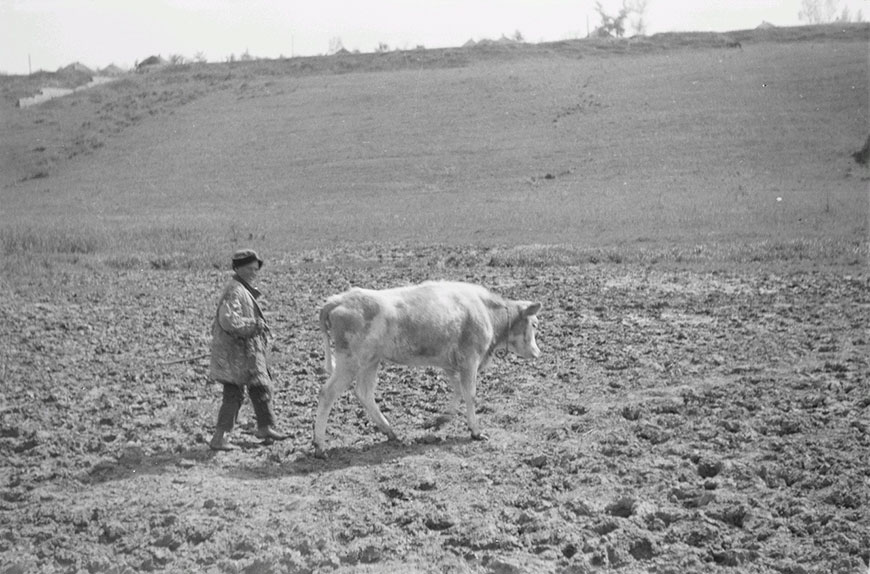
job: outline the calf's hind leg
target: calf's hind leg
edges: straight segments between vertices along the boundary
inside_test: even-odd
[[[377,382],[377,370],[380,363],[375,363],[366,367],[359,373],[355,388],[355,393],[358,399],[365,409],[370,418],[382,433],[386,434],[388,439],[392,441],[398,440],[396,435],[391,426],[380,410],[375,400],[374,395]]]
[[[348,388],[354,377],[354,371],[348,366],[346,361],[338,359],[332,374],[324,384],[318,395],[318,403],[314,427],[314,436],[315,458],[325,458],[325,441],[327,421],[335,400]]]

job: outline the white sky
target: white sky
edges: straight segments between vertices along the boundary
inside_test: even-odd
[[[229,56],[248,52],[251,56],[269,58],[323,54],[329,51],[331,40],[338,38],[348,50],[372,51],[382,42],[393,48],[458,46],[470,39],[495,39],[519,31],[528,42],[550,41],[587,36],[587,18],[591,29],[599,23],[594,0],[0,0],[0,73],[23,74],[40,69],[51,71],[76,61],[97,69],[112,63],[125,68],[156,53],[165,57],[176,54],[189,58],[200,52],[210,61],[224,61]],[[764,20],[778,26],[798,25],[802,0],[647,0],[647,34],[671,31],[725,31],[754,28]],[[870,16],[870,0],[838,0],[841,10],[845,5],[854,16],[861,9],[865,22]],[[607,11],[615,15],[622,0],[601,0]]]

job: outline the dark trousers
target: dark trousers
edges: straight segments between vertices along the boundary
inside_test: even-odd
[[[245,387],[227,383],[223,383],[223,400],[218,415],[217,428],[226,432],[231,431],[236,423],[238,414],[245,397]],[[266,385],[260,386],[247,386],[248,392],[255,414],[258,428],[262,428],[274,425],[274,415],[271,408],[271,395],[270,388]]]

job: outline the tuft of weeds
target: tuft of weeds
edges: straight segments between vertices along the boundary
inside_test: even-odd
[[[102,262],[108,267],[120,270],[125,270],[142,269],[146,267],[146,263],[140,256],[131,254],[124,254],[107,257]]]
[[[852,266],[870,260],[870,242],[860,242],[834,238],[806,238],[782,241],[766,240],[751,242],[736,242],[701,244],[692,244],[649,247],[629,244],[600,248],[581,248],[568,245],[523,245],[491,252],[488,263],[492,267],[529,267],[538,268],[592,264],[731,263],[735,264],[819,262],[844,262]]]
[[[546,245],[535,244],[531,245],[522,245],[503,250],[496,250],[491,254],[488,265],[492,267],[537,267],[566,266],[596,262],[596,257],[587,250],[567,245]]]
[[[32,180],[48,178],[49,176],[49,172],[45,170],[39,170],[23,178],[18,182],[23,183]]]
[[[106,237],[94,230],[88,229],[56,228],[37,228],[23,225],[0,230],[0,242],[6,255],[59,254],[93,254],[102,249],[107,243]]]

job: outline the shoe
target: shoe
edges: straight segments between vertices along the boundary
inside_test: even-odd
[[[236,447],[230,443],[224,440],[218,441],[213,440],[209,442],[209,448],[214,451],[231,451],[236,449]]]
[[[226,440],[226,432],[219,429],[216,429],[214,434],[209,442],[209,448],[214,451],[230,451],[236,448]]]
[[[257,430],[255,434],[255,437],[262,440],[273,440],[278,441],[285,440],[288,436],[280,433],[271,427],[264,427]]]

